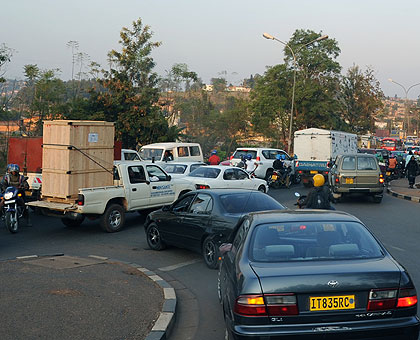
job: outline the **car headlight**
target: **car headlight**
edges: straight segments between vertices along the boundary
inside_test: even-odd
[[[11,199],[13,196],[13,192],[8,192],[4,194],[4,198],[7,200]]]

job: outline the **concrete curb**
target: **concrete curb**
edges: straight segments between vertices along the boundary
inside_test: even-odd
[[[388,187],[387,189],[387,193],[395,197],[406,200],[412,201],[418,203],[420,203],[420,198],[418,197],[417,197],[406,195],[401,194],[392,190]]]
[[[162,309],[157,320],[145,340],[166,340],[169,336],[175,321],[175,315],[177,300],[175,289],[166,281],[159,276],[154,272],[147,269],[138,264],[96,255],[89,255],[88,257],[106,261],[118,262],[132,267],[138,270],[147,276],[151,280],[155,282],[161,289],[164,295],[164,301]],[[61,256],[65,254],[55,254],[53,255],[35,255],[21,256],[14,258],[5,260],[5,261],[12,260],[28,260],[42,257]]]

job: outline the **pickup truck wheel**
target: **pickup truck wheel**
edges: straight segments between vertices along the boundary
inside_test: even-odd
[[[147,243],[152,250],[158,250],[156,251],[162,250],[166,247],[161,238],[161,236],[157,226],[154,222],[153,222],[148,225],[148,226],[146,230]]]
[[[218,267],[219,263],[219,253],[217,245],[215,243],[209,235],[204,241],[202,247],[202,254],[206,264],[210,269],[215,269]]]
[[[72,220],[74,219],[65,218],[61,218],[62,223],[66,226],[69,227],[77,227],[81,225],[84,220],[85,217],[83,215],[81,219]]]
[[[103,230],[107,232],[117,232],[121,230],[124,224],[125,220],[125,214],[124,210],[122,206],[118,204],[110,204],[107,208],[103,215],[101,215],[100,220],[100,224]]]

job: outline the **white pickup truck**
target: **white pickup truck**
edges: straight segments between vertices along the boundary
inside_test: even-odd
[[[46,215],[61,217],[63,223],[67,226],[77,226],[81,224],[86,216],[91,219],[99,218],[101,227],[107,232],[118,232],[124,225],[126,212],[141,211],[148,211],[171,203],[184,193],[196,189],[192,183],[181,179],[172,179],[159,165],[140,161],[114,161],[114,186],[83,188],[79,189],[78,199],[73,203],[59,203],[43,200],[26,203],[27,205],[39,208]]]

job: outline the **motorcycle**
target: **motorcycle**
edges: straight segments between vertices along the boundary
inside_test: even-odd
[[[19,221],[24,215],[28,213],[27,208],[29,207],[25,206],[22,191],[15,187],[7,187],[1,198],[2,198],[3,202],[2,213],[2,218],[4,221],[7,229],[12,233],[18,233]]]
[[[289,167],[285,167],[282,173],[280,170],[273,170],[273,172],[269,178],[268,177],[267,184],[271,187],[277,189],[277,188],[284,187],[289,188],[292,182],[291,173],[291,168]]]
[[[300,195],[300,193],[296,192],[295,193],[296,198],[297,196],[297,201],[294,205],[298,206],[299,209],[303,209],[304,207],[303,203],[305,200],[307,196],[305,195]]]

